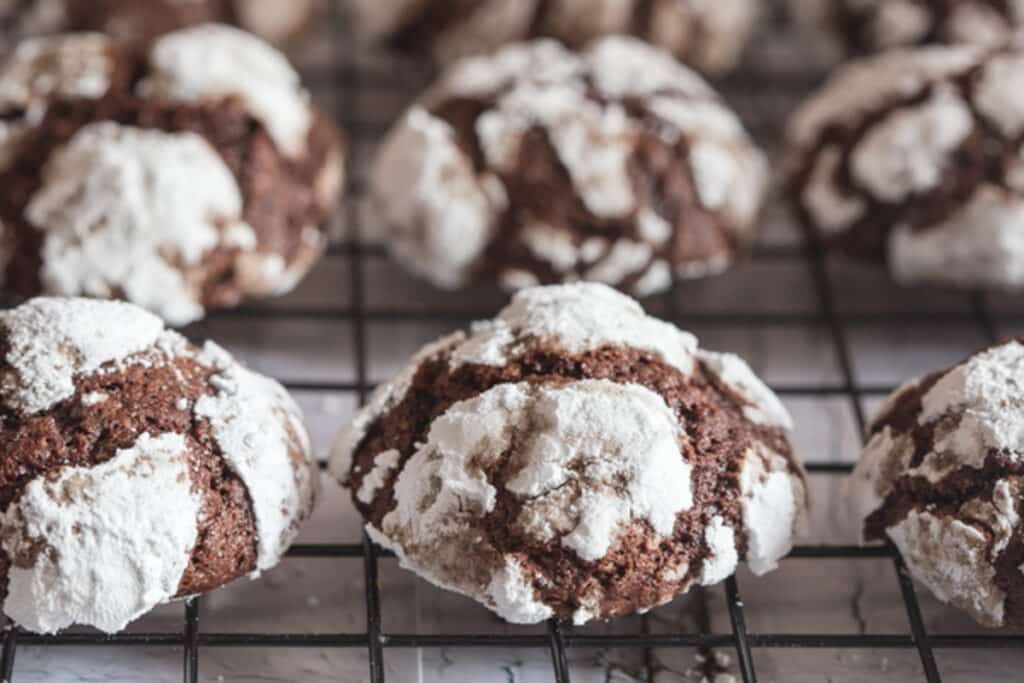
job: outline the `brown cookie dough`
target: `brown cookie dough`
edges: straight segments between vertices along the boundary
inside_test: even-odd
[[[280,385],[243,368],[214,343],[196,348],[152,315],[130,304],[82,299],[39,298],[0,315],[0,573],[3,612],[25,628],[48,634],[78,623],[113,633],[161,602],[210,590],[246,575],[255,576],[277,564],[312,509],[319,475],[299,410]]]
[[[706,585],[724,580],[742,559],[758,574],[770,571],[788,550],[805,511],[804,479],[787,437],[791,419],[776,397],[737,356],[700,350],[693,336],[648,316],[633,300],[600,284],[575,284],[523,290],[499,316],[425,347],[393,381],[383,385],[339,440],[331,461],[333,473],[346,483],[373,539],[396,552],[404,565],[437,585],[469,595],[512,622],[533,623],[553,616],[582,622],[634,613],[667,602],[696,583]]]
[[[722,272],[752,244],[767,177],[765,161],[736,116],[702,78],[661,51],[628,37],[601,38],[581,53],[572,53],[550,39],[508,46],[487,57],[470,58],[457,63],[399,122],[383,144],[373,172],[372,214],[399,262],[442,288],[456,288],[475,281],[496,281],[505,289],[578,280],[600,281],[641,297],[667,289],[673,277],[698,278]]]
[[[967,46],[934,46],[890,53],[846,64],[795,114],[789,129],[789,193],[800,219],[811,235],[839,253],[872,263],[887,264],[894,278],[902,284],[932,284],[1017,290],[1024,286],[1024,51],[1014,45],[992,50]]]
[[[154,311],[175,325],[202,317],[206,309],[235,305],[245,297],[279,294],[293,288],[325,248],[324,224],[334,205],[343,178],[342,149],[336,129],[309,101],[296,73],[280,53],[253,36],[226,26],[208,24],[165,35],[141,51],[97,34],[71,34],[24,41],[0,72],[0,182],[8,189],[0,197],[0,284],[18,295],[50,294],[124,298]]]
[[[760,2],[754,0],[523,0],[356,0],[357,19],[363,32],[387,40],[400,49],[429,54],[443,64],[462,57],[489,52],[505,44],[544,37],[554,38],[575,49],[581,48],[593,40],[608,35],[630,35],[670,52],[682,61],[707,74],[720,75],[732,70],[740,60],[758,17]]]
[[[1024,625],[1024,527],[1020,524],[1021,500],[1024,493],[1024,446],[1021,439],[1024,409],[1024,344],[1018,338],[979,352],[958,365],[908,383],[889,398],[872,425],[870,439],[846,487],[855,519],[862,520],[866,540],[890,540],[898,547],[913,575],[942,600],[967,611],[980,623],[991,626]]]

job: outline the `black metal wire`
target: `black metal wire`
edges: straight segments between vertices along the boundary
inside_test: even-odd
[[[4,627],[3,634],[2,659],[0,659],[0,680],[10,683],[13,679],[16,650],[19,637],[19,633],[12,623],[8,622]]]
[[[561,623],[557,620],[553,619],[548,621],[548,645],[551,653],[552,663],[556,683],[570,683],[570,673],[567,656],[565,640]]]
[[[742,599],[739,593],[738,583],[734,575],[726,579],[725,586],[727,601],[727,605],[733,632],[740,670],[744,683],[756,683],[757,678],[747,633]]]
[[[184,655],[184,683],[198,683],[199,651],[199,615],[201,598],[197,597],[186,600],[185,606]]]

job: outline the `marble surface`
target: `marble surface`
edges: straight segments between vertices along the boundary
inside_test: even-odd
[[[794,439],[804,460],[848,463],[857,456],[859,433],[852,400],[840,392],[814,397],[800,390],[815,385],[842,387],[843,375],[833,337],[822,317],[812,267],[796,253],[802,241],[776,200],[765,213],[761,256],[721,277],[680,287],[673,303],[662,297],[645,304],[698,334],[706,347],[740,353],[774,386],[781,388],[798,424]],[[971,318],[974,302],[965,294],[895,288],[875,271],[830,261],[828,271],[853,358],[853,375],[865,388],[862,409],[870,414],[884,390],[910,375],[952,362],[985,342],[985,333]],[[215,317],[193,330],[221,342],[257,370],[297,383],[353,382],[357,375],[353,320],[353,279],[347,253],[336,249],[294,294],[235,314]],[[787,560],[778,571],[758,579],[743,571],[738,576],[749,632],[783,634],[908,634],[909,625],[891,560]],[[292,558],[257,581],[236,583],[203,599],[200,624],[203,632],[360,633],[367,627],[362,560]],[[366,53],[337,37],[327,22],[294,53],[322,102],[352,133],[352,191],[332,228],[337,238],[374,239],[359,198],[374,143],[422,80],[410,65]],[[408,277],[382,257],[374,256],[364,264],[368,374],[373,383],[391,375],[417,347],[471,318],[493,313],[504,300],[496,291],[472,291],[455,297],[437,292]],[[182,680],[182,650],[169,647],[20,647],[13,676],[16,683],[105,681],[120,683]],[[726,83],[726,92],[769,151],[775,152],[781,123],[797,97],[816,78],[784,29],[767,21],[743,75]],[[545,633],[543,628],[510,627],[471,601],[436,589],[400,569],[394,559],[380,560],[383,630],[396,633]],[[368,657],[364,649],[201,648],[200,681],[360,682],[368,680]],[[539,683],[553,680],[549,653],[543,649],[386,649],[387,682]],[[728,683],[739,680],[734,652],[671,648],[646,651],[569,649],[573,682]],[[917,653],[906,649],[759,649],[753,651],[760,682],[902,682],[924,680]],[[584,627],[582,633],[679,633],[708,628],[720,634],[731,630],[722,586],[686,595],[648,615]],[[937,656],[945,682],[1019,681],[1024,651],[939,650]],[[360,522],[345,494],[325,480],[323,502],[299,539],[305,543],[360,542]],[[852,543],[852,531],[839,503],[837,476],[811,476],[814,515],[808,543]],[[334,434],[357,407],[353,393],[301,391],[296,393],[307,415],[318,453],[325,455]],[[978,626],[919,590],[927,630],[932,634],[980,633]],[[166,605],[130,627],[136,632],[181,631],[184,606]],[[992,297],[992,309],[1009,314],[1019,310],[1020,298]],[[283,320],[261,315],[266,309],[291,311]],[[742,314],[728,322],[714,317],[724,311]],[[892,321],[878,322],[878,313],[896,314]],[[394,312],[410,313],[404,321],[391,319]],[[997,332],[1015,332],[1012,323]]]

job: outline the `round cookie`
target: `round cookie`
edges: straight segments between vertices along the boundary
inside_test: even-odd
[[[254,577],[277,564],[312,510],[318,484],[318,471],[298,407],[278,383],[246,370],[212,342],[198,349],[151,314],[128,303],[82,299],[38,298],[0,314],[0,441],[4,449],[0,470],[0,592],[4,614],[31,631],[49,634],[78,623],[113,633],[160,603],[204,592],[246,575]]]
[[[94,32],[25,40],[0,71],[0,182],[6,189],[0,198],[0,282],[6,290],[26,297],[36,294],[125,298],[178,325],[203,317],[206,309],[235,305],[245,297],[281,294],[294,286],[318,258],[326,244],[324,224],[335,203],[343,175],[341,140],[331,123],[311,105],[295,71],[278,51],[251,35],[226,26],[209,24],[168,34],[141,52]]]
[[[789,414],[739,357],[700,350],[694,336],[644,314],[637,302],[599,283],[532,288],[517,294],[499,316],[426,346],[394,380],[382,386],[341,436],[332,455],[331,470],[350,490],[371,538],[396,553],[403,565],[434,584],[471,596],[513,623],[533,623],[550,617],[573,618],[576,623],[634,613],[668,602],[694,584],[715,584],[733,573],[741,559],[758,575],[771,570],[788,550],[805,514],[805,482],[788,440]]]
[[[792,13],[811,35],[819,39],[826,51],[837,57],[849,54],[867,54],[895,48],[916,46],[933,43],[956,44],[967,43],[990,47],[1001,46],[1024,26],[1024,3],[1019,0],[998,1],[980,0],[788,0]]]
[[[395,257],[408,268],[441,288],[456,288],[475,281],[496,280],[505,289],[578,280],[601,281],[641,297],[668,288],[672,278],[699,278],[723,271],[751,245],[766,182],[766,163],[735,115],[696,73],[678,64],[669,55],[628,37],[600,38],[582,53],[572,53],[550,39],[508,46],[493,55],[460,61],[403,117],[384,142],[373,171],[372,207]]]
[[[504,44],[543,37],[556,38],[572,48],[579,48],[599,37],[616,34],[631,35],[671,52],[681,60],[706,73],[720,75],[732,70],[740,60],[759,13],[758,0],[718,0],[711,2],[700,0],[516,0],[356,0],[355,9],[362,32],[379,39],[384,38],[399,49],[428,54],[441,63],[476,54],[490,52]]]
[[[147,42],[173,31],[210,22],[231,23],[273,42],[283,42],[299,33],[313,15],[313,0],[0,0],[0,24],[20,37],[67,31],[100,31],[122,41]]]
[[[898,283],[1017,289],[1024,287],[1024,52],[1015,46],[993,50],[959,46],[897,51],[844,66],[795,115],[789,128],[789,194],[802,222],[811,234],[833,250],[859,260],[887,265]]]
[[[955,367],[909,382],[889,397],[870,429],[870,439],[852,476],[844,483],[855,519],[862,520],[866,540],[890,540],[900,551],[914,576],[941,600],[967,611],[980,623],[991,626],[1024,625],[1024,529],[1019,522],[1024,483],[1024,446],[1021,438],[1024,410],[1024,344],[1018,338],[979,352]]]

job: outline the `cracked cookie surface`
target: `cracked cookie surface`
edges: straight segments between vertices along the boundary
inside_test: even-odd
[[[1014,0],[788,0],[792,13],[808,32],[822,41],[829,52],[841,57],[848,54],[863,55],[898,48],[932,44],[973,44],[988,47],[1000,46],[1024,28],[1024,3]]]
[[[472,596],[511,622],[532,623],[553,616],[582,622],[628,614],[667,602],[694,584],[714,584],[732,574],[741,560],[757,573],[768,572],[788,550],[805,512],[805,482],[788,440],[790,418],[778,400],[737,356],[699,350],[695,337],[648,316],[634,301],[600,284],[578,284],[529,289],[519,293],[499,316],[425,347],[395,380],[383,386],[340,438],[332,457],[332,472],[346,483],[373,539],[397,553],[404,565],[436,584]]]
[[[1024,482],[1021,430],[1024,419],[1024,344],[1015,339],[976,353],[957,366],[907,383],[888,398],[870,429],[870,439],[855,470],[845,485],[855,519],[862,520],[865,540],[891,540],[899,549],[912,573],[941,600],[965,610],[980,623],[991,626],[1024,623],[1024,535],[1020,526],[1021,493]]]
[[[0,285],[21,297],[42,294],[128,299],[179,325],[201,318],[207,309],[234,305],[244,299],[290,291],[315,262],[326,245],[325,225],[343,180],[342,147],[336,130],[310,103],[297,74],[280,53],[258,39],[230,27],[209,24],[165,35],[141,50],[97,34],[70,34],[24,41],[0,71],[0,181],[8,190],[0,201]]]
[[[991,50],[962,46],[898,51],[846,65],[793,116],[788,135],[789,196],[805,228],[828,247],[854,259],[886,265],[899,283],[1020,290],[1024,285],[1024,146],[1024,50],[1014,46]]]
[[[82,299],[39,298],[0,314],[0,589],[4,614],[31,631],[51,633],[79,623],[113,633],[158,604],[212,589],[243,576],[257,574],[276,565],[312,509],[318,473],[299,409],[280,385],[245,369],[212,342],[198,349],[151,314],[130,304]]]
[[[672,279],[700,278],[724,271],[751,246],[767,180],[766,162],[737,117],[703,79],[662,52],[628,37],[601,38],[579,54],[546,40],[508,46],[493,55],[460,61],[402,118],[384,142],[373,172],[372,196],[373,218],[397,259],[411,271],[446,289],[495,280],[505,289],[583,280],[603,282],[640,297],[667,289]]]

